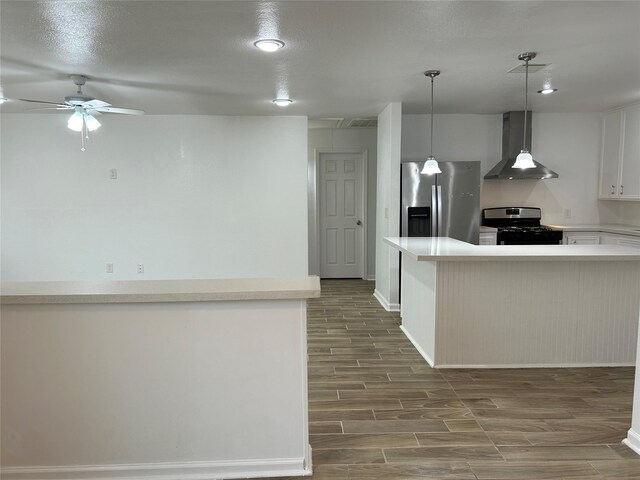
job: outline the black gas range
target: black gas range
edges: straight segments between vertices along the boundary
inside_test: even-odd
[[[558,244],[562,243],[562,231],[558,230],[554,230],[540,225],[541,213],[541,209],[533,207],[501,207],[483,209],[482,214],[482,225],[497,228],[497,245],[525,245],[548,244]]]

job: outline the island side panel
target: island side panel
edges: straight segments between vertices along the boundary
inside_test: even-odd
[[[635,360],[638,310],[640,301],[640,261],[564,261],[560,262],[520,261],[478,261],[474,262],[439,262],[437,273],[437,310],[436,367],[497,367],[560,366],[602,366],[633,365]]]
[[[412,260],[408,255],[403,255],[402,263],[401,304],[402,325],[401,329],[429,364],[433,367],[435,358],[436,299],[436,263]]]
[[[38,478],[53,478],[62,473],[65,478],[90,478],[92,469],[101,470],[101,478],[136,478],[151,471],[160,476],[185,477],[196,474],[214,478],[309,474],[310,462],[308,444],[306,368],[306,300],[292,300],[142,304],[42,305],[2,305],[2,478],[21,478],[38,468]]]

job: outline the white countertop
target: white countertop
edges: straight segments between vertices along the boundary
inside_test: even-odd
[[[567,225],[560,225],[556,224],[552,225],[546,224],[547,227],[562,230],[568,232],[578,232],[582,231],[587,232],[598,232],[640,236],[640,226],[636,225],[610,224],[589,224]]]
[[[420,261],[542,261],[546,260],[561,261],[640,261],[640,249],[615,245],[512,245],[478,246],[450,238],[444,237],[386,237],[384,242],[415,260]]]
[[[2,304],[121,303],[201,302],[251,300],[296,299],[320,297],[320,285],[318,276],[298,278],[262,278],[195,280],[151,280],[95,282],[21,282],[3,283],[0,287]]]

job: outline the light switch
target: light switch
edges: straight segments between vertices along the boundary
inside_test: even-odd
[[[106,266],[106,272],[109,273],[113,273],[113,263],[107,263]]]
[[[110,179],[116,179],[118,178],[118,174],[117,169],[111,169],[110,172]]]

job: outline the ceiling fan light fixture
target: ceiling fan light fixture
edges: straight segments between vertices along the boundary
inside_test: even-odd
[[[286,98],[278,98],[278,99],[271,100],[274,104],[280,107],[285,107],[289,105],[294,102],[290,99]]]
[[[270,52],[268,53],[274,52],[284,47],[285,43],[282,41],[277,39],[262,39],[254,42],[254,46],[259,49],[265,52]]]
[[[93,116],[89,114],[85,114],[84,119],[87,129],[91,132],[97,129],[101,126],[101,123]]]
[[[67,127],[72,130],[77,132],[81,132],[83,128],[84,119],[82,114],[76,110],[71,116],[68,120]]]

